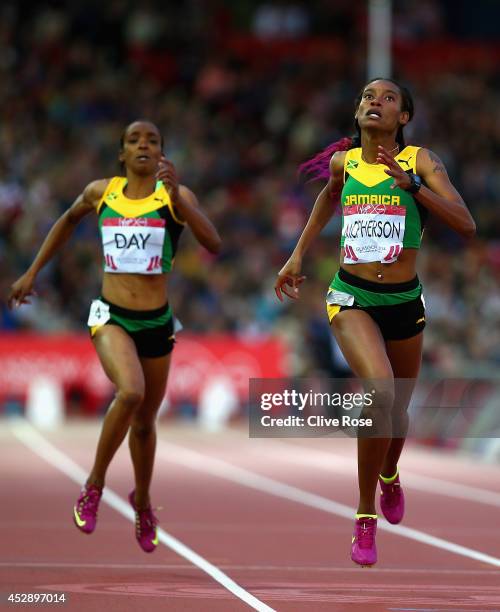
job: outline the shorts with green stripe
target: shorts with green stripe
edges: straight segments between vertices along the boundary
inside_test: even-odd
[[[332,281],[326,298],[328,315],[330,323],[337,314],[345,310],[354,309],[364,310],[377,323],[385,340],[397,340],[410,338],[421,332],[425,326],[425,304],[422,292],[422,286],[417,276],[409,281],[401,283],[377,283],[360,278],[340,268]]]
[[[139,356],[149,358],[164,356],[172,352],[175,342],[174,324],[171,308],[167,302],[163,307],[152,310],[131,310],[116,305],[101,297],[92,303],[91,313],[97,301],[107,307],[105,316],[102,323],[94,325],[89,324],[90,337],[94,337],[98,330],[105,325],[115,325],[121,327],[133,340]]]

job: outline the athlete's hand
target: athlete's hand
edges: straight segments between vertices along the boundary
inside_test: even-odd
[[[27,298],[31,295],[38,295],[33,289],[34,277],[27,272],[12,284],[7,300],[8,306],[11,310],[14,306],[18,307],[22,304],[29,304],[32,302]]]
[[[158,165],[158,170],[156,176],[157,180],[161,180],[163,183],[173,203],[179,201],[179,183],[175,167],[172,162],[167,159],[163,154]]]
[[[275,285],[275,291],[277,296],[280,301],[283,301],[283,293],[291,299],[298,299],[299,295],[299,285],[307,278],[301,274],[301,259],[290,258],[280,271]],[[292,291],[290,294],[287,288],[292,287]]]
[[[395,159],[383,146],[379,145],[377,155],[377,163],[379,163],[387,166],[385,173],[394,178],[394,181],[390,188],[392,189],[399,187],[404,190],[408,189],[411,184],[410,177],[401,167]]]

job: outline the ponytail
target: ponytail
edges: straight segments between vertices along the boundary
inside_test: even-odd
[[[320,179],[327,180],[330,178],[330,162],[333,155],[339,151],[346,151],[360,145],[356,144],[357,138],[345,137],[329,145],[322,151],[312,158],[299,166],[298,171],[299,175],[303,174],[311,176],[307,182]],[[331,200],[337,210],[338,207],[340,194],[343,186],[339,186],[335,191],[330,193]]]
[[[353,144],[354,138],[345,137],[329,145],[322,151],[312,158],[300,165],[298,169],[299,176],[300,174],[311,175],[307,182],[315,180],[322,179],[328,180],[330,176],[330,171],[329,167],[331,158],[336,151],[346,151],[358,145]]]

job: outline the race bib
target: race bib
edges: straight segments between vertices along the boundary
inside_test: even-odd
[[[396,261],[403,248],[403,242],[405,230],[406,208],[402,206],[379,204],[358,204],[344,207],[344,221],[342,231],[344,239],[344,263],[348,264],[373,262],[390,263]]]
[[[105,267],[105,272],[120,273],[160,274],[162,270],[162,263],[163,247],[165,236],[165,220],[154,218],[105,218],[102,224],[102,233]]]
[[[92,301],[89,314],[87,325],[91,327],[104,325],[110,318],[109,305],[97,299]]]

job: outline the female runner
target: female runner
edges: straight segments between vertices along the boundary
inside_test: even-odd
[[[381,486],[381,510],[386,519],[395,525],[403,519],[404,497],[399,477],[398,464],[408,427],[407,409],[421,363],[425,308],[421,285],[416,274],[416,263],[427,213],[431,213],[465,238],[475,235],[475,223],[461,197],[449,180],[445,167],[437,155],[428,149],[406,145],[403,134],[404,127],[413,117],[413,101],[407,89],[390,79],[377,78],[367,83],[356,100],[355,111],[356,136],[337,141],[300,168],[318,178],[328,178],[328,182],[318,196],[306,226],[290,258],[279,272],[275,288],[278,298],[283,301],[282,293],[295,300],[299,295],[299,285],[306,279],[301,273],[302,259],[311,244],[333,215],[332,199],[340,197],[342,216],[340,267],[331,284],[326,298],[328,315],[333,333],[353,373],[363,381],[372,398],[372,406],[364,405],[362,416],[374,420],[373,435],[358,435],[358,465],[359,499],[351,551],[351,560],[361,565],[373,565],[378,560],[375,540],[377,521],[375,498],[377,483]],[[412,379],[404,385],[395,384],[396,379]]]
[[[168,302],[167,282],[182,231],[187,224],[199,242],[213,254],[219,251],[221,243],[218,233],[201,209],[193,192],[179,184],[174,166],[162,154],[163,141],[158,129],[151,121],[134,121],[126,128],[120,143],[119,159],[126,175],[90,182],[73,204],[53,225],[28,271],[12,285],[8,301],[10,307],[29,302],[37,274],[69,238],[82,218],[96,212],[103,246],[104,270],[101,295],[91,303],[88,321],[89,331],[104,370],[117,391],[104,419],[93,466],[73,509],[73,519],[78,529],[89,535],[95,529],[98,509],[109,464],[128,432],[136,485],[128,498],[136,513],[136,538],[144,552],[152,552],[157,546],[157,520],[152,511],[149,492],[153,469],[156,442],[155,419],[165,392],[171,354],[175,340],[172,312]]]

